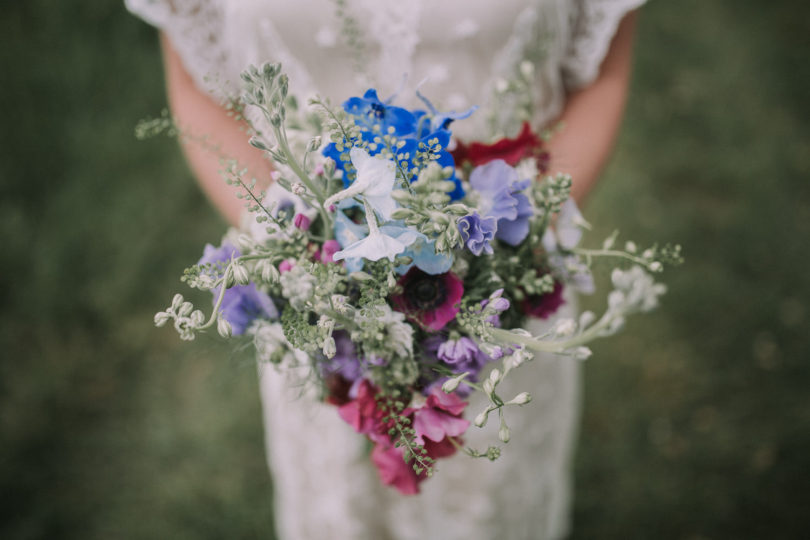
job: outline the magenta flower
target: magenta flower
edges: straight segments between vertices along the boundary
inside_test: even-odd
[[[402,293],[392,297],[394,308],[420,324],[426,329],[432,331],[439,331],[449,322],[454,319],[459,310],[459,304],[462,298],[464,290],[462,281],[451,272],[435,275],[430,275],[413,266],[399,281],[403,289]]]
[[[311,225],[311,219],[307,216],[301,213],[295,215],[294,220],[294,226],[299,229],[305,231],[309,229]]]
[[[321,262],[326,263],[331,263],[336,262],[333,258],[334,254],[342,248],[340,244],[337,240],[332,239],[325,241],[321,249],[320,258]]]
[[[394,486],[400,493],[408,495],[414,495],[419,493],[419,483],[422,479],[413,470],[411,464],[405,462],[403,458],[403,449],[392,446],[388,446],[377,444],[371,452],[371,459],[377,469],[383,484]]]

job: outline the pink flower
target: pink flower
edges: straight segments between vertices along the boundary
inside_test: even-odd
[[[394,425],[392,421],[383,422],[385,414],[378,406],[376,398],[378,391],[370,382],[364,380],[358,385],[356,398],[338,407],[339,416],[359,433],[365,434],[374,444],[371,458],[384,484],[393,486],[404,494],[415,494],[419,492],[419,484],[428,477],[424,471],[418,474],[413,469],[414,461],[404,462],[404,447],[397,447],[393,444],[399,435],[390,436],[389,429]],[[436,387],[428,397],[423,406],[417,409],[407,408],[399,414],[410,419],[416,434],[414,439],[416,443],[424,446],[429,457],[436,459],[453,455],[457,449],[449,437],[458,437],[464,433],[469,426],[469,422],[460,417],[467,404],[454,394],[446,394]]]
[[[321,251],[320,258],[321,262],[327,263],[331,263],[335,262],[333,258],[334,254],[341,249],[341,244],[336,240],[332,239],[326,241],[323,245]]]
[[[290,260],[283,260],[279,265],[279,271],[280,273],[284,273],[290,270],[291,270],[294,265],[294,263]]]
[[[412,463],[406,463],[403,458],[403,449],[390,446],[378,445],[374,447],[371,454],[371,458],[379,473],[381,481],[385,484],[394,486],[400,493],[408,495],[418,494],[419,490],[418,484],[422,481],[422,478],[416,474],[412,467]]]
[[[447,394],[439,388],[433,388],[423,407],[414,411],[413,427],[416,432],[416,441],[424,445],[426,438],[438,444],[448,437],[457,437],[462,435],[469,426],[469,421],[460,417],[467,404],[454,394]]]
[[[382,422],[384,415],[383,411],[379,408],[375,398],[377,391],[367,380],[363,380],[360,384],[357,391],[357,398],[338,408],[338,413],[342,419],[350,425],[359,433],[365,434],[373,441],[385,444],[390,444],[390,438],[387,433],[388,425]]]
[[[413,266],[401,279],[399,283],[403,288],[403,293],[392,297],[394,308],[417,322],[430,331],[439,331],[449,322],[454,319],[459,310],[459,305],[464,291],[462,281],[451,272],[435,275],[428,274]]]
[[[311,225],[311,221],[310,218],[303,214],[300,213],[295,215],[293,223],[296,228],[300,229],[305,231],[309,229]]]

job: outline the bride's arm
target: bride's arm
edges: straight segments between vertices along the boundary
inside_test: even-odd
[[[616,137],[623,113],[631,70],[632,51],[636,14],[632,11],[621,22],[607,54],[600,68],[600,74],[592,84],[568,96],[564,111],[559,119],[563,124],[563,128],[553,136],[549,144],[552,172],[561,171],[571,174],[573,179],[573,197],[580,203],[594,185],[608,158]]]
[[[172,113],[183,130],[198,136],[206,136],[208,141],[219,147],[221,154],[238,161],[240,166],[248,169],[247,179],[254,177],[266,184],[271,170],[270,163],[263,157],[262,152],[250,146],[244,124],[237,121],[226,113],[225,109],[198,88],[184,67],[180,58],[166,37],[162,35],[161,40],[164,56],[168,98]],[[186,157],[193,172],[208,197],[224,217],[233,225],[238,225],[244,208],[244,201],[236,198],[233,187],[227,185],[220,175],[220,156],[192,141],[184,140],[182,144]]]

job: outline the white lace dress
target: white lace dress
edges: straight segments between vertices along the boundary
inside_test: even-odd
[[[452,126],[457,135],[480,138],[487,134],[487,121],[507,134],[519,128],[505,83],[529,72],[535,126],[546,124],[560,113],[567,92],[593,82],[621,18],[645,0],[446,0],[439,2],[406,0],[125,0],[129,9],[166,32],[198,86],[218,97],[238,91],[238,73],[249,64],[280,60],[291,79],[291,91],[299,95],[320,93],[337,103],[374,85],[383,97],[399,91],[397,104],[414,105],[413,88],[418,84],[440,110],[460,110],[475,104],[482,108],[469,119]],[[534,539],[563,537],[568,530],[571,493],[570,467],[578,415],[578,366],[569,360],[544,356],[521,368],[515,391],[530,390],[535,400],[509,416],[513,437],[498,461],[474,460],[461,455],[439,461],[436,476],[423,483],[420,496],[404,496],[381,484],[368,457],[365,441],[340,419],[334,407],[303,398],[287,388],[283,377],[270,368],[260,372],[269,464],[273,473],[278,534],[281,539]],[[470,445],[482,449],[496,439],[496,424],[483,430],[471,427],[465,439]],[[574,302],[570,299],[563,311],[572,312]]]

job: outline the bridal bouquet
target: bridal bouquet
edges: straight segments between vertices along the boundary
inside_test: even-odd
[[[615,248],[615,233],[596,250],[578,246],[587,224],[569,197],[571,178],[565,174],[547,175],[543,140],[525,124],[518,137],[489,143],[452,141],[451,126],[475,111],[440,113],[420,94],[425,110],[409,110],[381,100],[373,89],[334,108],[321,99],[311,100],[311,113],[300,112],[278,65],[269,64],[243,72],[244,104],[260,108],[272,133],[255,132],[249,143],[269,154],[274,164],[273,184],[263,192],[232,163],[223,172],[251,213],[250,225],[229,232],[219,246],[206,245],[202,258],[181,278],[188,286],[213,292],[214,310],[208,316],[177,294],[168,308],[154,316],[158,327],[171,322],[184,340],[215,327],[224,338],[250,339],[260,360],[295,375],[290,384],[314,383],[342,420],[371,441],[371,459],[385,482],[408,494],[419,492],[419,483],[432,474],[437,460],[461,450],[473,457],[497,458],[501,450],[495,446],[480,450],[465,447],[463,437],[471,423],[480,428],[497,417],[499,441],[509,442],[508,409],[529,404],[531,394],[502,395],[500,384],[539,353],[552,353],[575,360],[590,357],[588,342],[617,332],[628,314],[654,309],[665,290],[651,275],[680,260],[679,247],[638,249],[632,242]],[[527,317],[549,318],[564,302],[565,289],[593,293],[592,262],[599,257],[615,261],[605,313],[584,312],[577,319],[561,318],[540,336],[522,329]],[[486,407],[469,412],[467,398],[474,392],[485,395]]]

